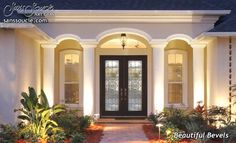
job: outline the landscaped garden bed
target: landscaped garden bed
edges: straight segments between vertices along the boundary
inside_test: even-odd
[[[146,135],[151,143],[161,142],[168,143],[188,142],[199,143],[236,143],[236,113],[235,108],[236,104],[235,100],[236,96],[235,92],[236,90],[236,85],[230,87],[233,89],[233,93],[230,97],[232,102],[227,106],[223,107],[217,106],[213,106],[206,108],[200,101],[195,109],[184,109],[172,107],[166,108],[161,112],[149,115],[149,119],[154,124],[150,125],[144,125],[143,129]]]
[[[102,125],[96,125],[90,126],[93,122],[93,118],[89,116],[78,116],[78,112],[75,110],[69,110],[65,105],[57,104],[50,107],[46,96],[42,90],[40,95],[37,95],[33,88],[29,87],[29,93],[22,92],[22,98],[20,101],[22,105],[20,109],[15,110],[18,114],[19,123],[16,125],[4,124],[6,125],[0,125],[0,142],[3,143],[86,143],[94,143],[99,142],[102,135],[103,127]]]
[[[184,143],[236,143],[236,122],[232,118],[233,113],[230,113],[227,107],[222,107],[214,106],[206,110],[199,104],[195,110],[188,110],[173,108],[165,108],[163,112],[156,114],[151,114],[148,119],[152,121],[153,125],[143,125],[143,129],[147,137],[151,143],[163,142],[164,143],[179,143],[177,142]],[[160,134],[160,139],[159,137]]]

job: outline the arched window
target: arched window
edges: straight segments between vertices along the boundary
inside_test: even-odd
[[[60,52],[60,101],[65,104],[72,107],[78,107],[78,104],[80,103],[81,83],[82,85],[81,80],[80,72],[82,67],[81,62],[82,61],[81,56],[81,51],[75,50],[65,50]]]

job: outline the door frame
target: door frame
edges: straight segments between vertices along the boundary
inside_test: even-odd
[[[100,117],[145,117],[147,116],[148,102],[148,93],[147,91],[148,87],[148,83],[147,81],[148,77],[147,73],[148,75],[147,69],[148,71],[147,62],[147,55],[121,55],[100,55],[100,88],[100,99],[99,97],[100,103]],[[128,66],[128,62],[126,61],[133,60],[142,60],[142,86],[142,111],[128,111],[128,99],[124,102],[122,104],[125,104],[126,101],[126,107],[127,111],[123,109],[123,113],[122,111],[116,112],[118,111],[105,111],[105,84],[104,86],[105,76],[104,70],[105,68],[105,60],[110,60],[118,60],[123,62],[122,67],[119,68],[120,76],[125,78],[126,80],[120,80],[119,78],[119,85],[122,85],[128,88],[128,84],[126,83],[121,83],[128,80],[128,71],[124,71],[124,70],[128,70],[128,68],[125,69],[125,65],[127,67]],[[119,87],[119,100],[120,102],[120,91],[121,87]],[[121,104],[120,103],[119,101],[119,103],[119,108]]]

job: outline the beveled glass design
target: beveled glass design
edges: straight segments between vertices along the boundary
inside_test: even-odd
[[[142,61],[137,61],[138,60],[134,61],[128,61],[128,111],[142,111]]]
[[[183,54],[168,54],[168,89],[168,103],[182,103],[183,89]]]
[[[79,102],[79,55],[77,54],[65,54],[64,59],[64,68],[65,78],[64,85],[65,99],[65,103],[68,104],[78,104]]]
[[[117,60],[106,60],[105,63],[105,111],[118,111],[119,109],[119,61]]]

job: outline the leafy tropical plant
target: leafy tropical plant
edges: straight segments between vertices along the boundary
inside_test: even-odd
[[[64,105],[55,105],[51,107],[50,107],[46,96],[43,90],[41,90],[41,93],[38,97],[37,95],[34,89],[35,88],[29,87],[28,90],[29,90],[29,94],[28,95],[25,91],[21,94],[23,98],[21,99],[21,103],[23,107],[23,108],[18,109],[14,110],[22,113],[17,117],[23,121],[26,121],[26,124],[25,129],[29,128],[29,132],[30,130],[34,135],[38,137],[38,138],[47,139],[50,132],[54,132],[55,131],[60,130],[57,123],[52,119],[52,115],[62,112],[66,111]]]

